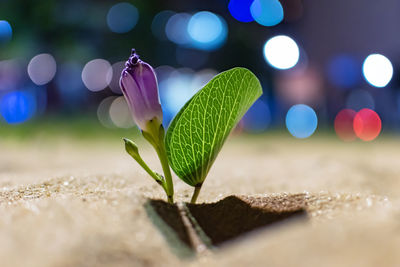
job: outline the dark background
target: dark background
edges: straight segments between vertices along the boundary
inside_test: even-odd
[[[319,129],[331,129],[336,115],[342,108],[371,108],[380,115],[384,131],[397,131],[400,120],[399,105],[400,101],[398,68],[400,45],[400,37],[398,33],[400,2],[395,0],[380,1],[366,0],[306,1],[296,0],[281,0],[285,19],[276,26],[268,27],[260,25],[255,22],[243,23],[233,18],[228,9],[229,0],[167,1],[125,1],[137,7],[139,18],[134,28],[126,33],[114,33],[107,25],[107,15],[111,7],[120,2],[110,1],[52,1],[1,0],[0,5],[0,20],[9,21],[13,31],[11,40],[0,43],[0,98],[10,92],[25,91],[35,98],[35,108],[26,116],[18,117],[18,108],[26,104],[17,102],[10,112],[16,112],[16,118],[8,122],[4,113],[0,120],[0,126],[10,124],[13,128],[25,123],[32,123],[49,118],[60,117],[67,121],[86,117],[97,120],[100,115],[99,106],[104,99],[119,96],[119,92],[109,88],[96,92],[89,91],[82,82],[80,72],[88,61],[99,58],[107,60],[111,64],[126,60],[132,47],[136,48],[142,59],[155,67],[161,84],[163,74],[156,67],[169,66],[180,73],[189,73],[189,80],[205,69],[215,74],[236,66],[247,67],[255,73],[262,83],[264,94],[261,100],[267,108],[266,114],[262,109],[253,111],[251,126],[244,130],[256,132],[272,129],[283,129],[286,112],[294,104],[307,104],[317,112]],[[200,11],[211,11],[225,20],[227,27],[227,38],[220,48],[210,51],[176,45],[165,36],[165,24],[154,23],[155,16],[165,10],[193,14]],[[300,61],[293,69],[281,71],[273,68],[264,60],[263,47],[268,38],[281,34],[288,35],[296,41],[301,51]],[[392,63],[394,70],[393,78],[385,88],[374,88],[364,78],[361,70],[364,59],[373,52],[385,55]],[[45,52],[53,56],[57,65],[55,77],[45,85],[36,85],[28,76],[27,65],[34,56]],[[338,86],[330,72],[343,68],[332,63],[335,58],[342,55],[351,58],[356,66],[352,84],[344,87]],[[107,127],[115,127],[107,112],[107,103],[104,117],[99,120]],[[64,64],[74,65],[74,72],[63,69]],[[164,99],[161,85],[160,87],[162,104],[167,101],[174,102],[172,98]],[[127,116],[124,108],[116,109],[122,116]],[[112,83],[117,84],[117,75],[113,75]],[[173,115],[171,111],[166,117],[170,120]]]

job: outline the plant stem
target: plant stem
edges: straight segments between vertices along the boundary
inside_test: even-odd
[[[172,178],[171,172],[170,170],[166,152],[165,148],[164,139],[160,138],[158,145],[154,147],[161,163],[164,174],[166,185],[166,191],[168,198],[168,202],[173,205],[173,196],[174,192]]]
[[[160,181],[159,177],[157,177],[157,176],[147,165],[142,159],[139,159],[135,158],[135,159],[140,166],[155,180],[158,182]]]
[[[202,185],[198,186],[195,186],[195,188],[190,202],[191,204],[195,204],[201,189]]]
[[[162,186],[165,192],[167,192],[166,187],[165,178],[151,170],[141,157],[137,146],[135,143],[128,139],[124,138],[126,152],[134,159],[135,159],[140,166],[160,185]]]
[[[164,174],[164,178],[165,180],[163,185],[168,198],[168,202],[173,205],[173,199],[174,191],[172,177],[171,172],[169,166],[164,140],[165,136],[165,132],[163,127],[160,121],[156,120],[150,120],[147,124],[146,131],[142,129],[142,134],[145,139],[153,146],[156,151],[158,156],[161,163]]]

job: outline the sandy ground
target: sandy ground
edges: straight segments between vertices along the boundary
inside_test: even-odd
[[[28,143],[0,142],[0,266],[7,266],[259,266],[400,266],[400,174],[399,139],[383,138],[371,143],[343,143],[331,138],[313,138],[301,141],[290,138],[265,136],[251,139],[231,138],[219,156],[206,181],[199,198],[199,202],[213,202],[231,195],[238,195],[256,205],[268,205],[279,208],[292,205],[293,194],[302,194],[301,204],[307,214],[307,219],[294,219],[260,229],[192,259],[181,259],[169,247],[164,236],[151,221],[143,205],[150,199],[164,199],[163,191],[125,153],[119,140],[90,142],[75,140],[36,140]],[[191,188],[175,178],[176,201],[187,201],[191,193]],[[151,166],[159,166],[150,148],[142,153]]]

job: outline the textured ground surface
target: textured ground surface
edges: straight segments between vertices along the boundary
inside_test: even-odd
[[[151,222],[143,206],[148,198],[164,198],[162,191],[124,152],[121,142],[86,142],[68,139],[47,141],[39,139],[28,143],[0,142],[0,266],[189,266],[400,266],[400,139],[384,138],[371,143],[342,143],[333,139],[315,138],[304,141],[281,137],[264,137],[243,140],[236,138],[230,139],[218,158],[205,183],[198,202],[212,202],[234,194],[256,207],[274,209],[289,209],[298,205],[306,209],[308,220],[290,220],[283,223],[265,228],[195,259],[183,261],[168,248],[164,238]],[[176,199],[180,201],[189,199],[191,189],[176,178]],[[145,151],[144,156],[152,166],[158,166],[150,151]]]

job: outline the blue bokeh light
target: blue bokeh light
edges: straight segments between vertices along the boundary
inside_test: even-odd
[[[14,91],[5,94],[1,97],[0,102],[0,113],[7,123],[11,124],[15,124],[22,123],[30,119],[35,114],[36,110],[36,101],[35,97],[32,93],[23,91]]]
[[[170,78],[166,81],[167,83],[167,89],[163,95],[165,100],[165,106],[168,110],[170,112],[175,116],[178,112],[184,105],[196,92],[191,88],[191,84],[193,79],[192,75],[179,72],[181,73],[173,73]]]
[[[237,20],[241,22],[245,22],[245,23],[253,21],[254,19],[251,14],[250,7],[254,0],[230,0],[228,7],[229,11],[233,17]]]
[[[139,13],[136,7],[129,3],[124,2],[113,5],[108,12],[107,17],[107,24],[111,31],[117,33],[124,33],[128,32],[134,28],[138,21],[139,17]]]
[[[330,82],[334,85],[340,88],[344,89],[348,89],[356,86],[361,79],[361,63],[357,62],[357,60],[351,55],[342,54],[336,56],[329,62],[328,69],[328,77]]]
[[[191,15],[186,13],[178,13],[176,14],[171,16],[166,24],[165,28],[165,32],[168,39],[173,42],[179,45],[187,45],[191,42],[187,29],[188,24],[191,17]]]
[[[269,126],[271,122],[271,115],[270,110],[268,106],[265,102],[261,100],[257,100],[247,112],[242,119],[243,125],[244,130],[249,132],[258,133],[265,131]]]
[[[57,88],[61,98],[64,107],[69,108],[75,108],[80,105],[84,104],[87,99],[87,92],[88,92],[85,88],[81,78],[81,75],[83,67],[82,65],[76,62],[67,62],[61,65],[58,73],[55,80],[57,85]]]
[[[250,10],[253,17],[256,22],[264,26],[273,26],[278,24],[282,21],[284,17],[284,13],[283,8],[281,4],[278,0],[254,0],[254,1],[251,5]]]
[[[34,98],[34,104],[35,102],[34,109],[34,114],[35,116],[44,114],[46,110],[48,101],[47,90],[46,86],[38,86],[30,83],[23,87],[18,91],[23,93]]]
[[[191,17],[187,26],[187,30],[192,42],[191,41],[191,46],[198,49],[207,50],[213,50],[220,47],[221,45],[225,43],[227,36],[227,31],[228,33],[226,22],[222,18],[215,14],[207,11],[202,11],[195,14]]]
[[[317,116],[314,110],[310,107],[306,105],[302,104],[298,104],[291,107],[287,113],[286,118],[286,126],[291,135],[297,138],[306,138],[312,135],[315,131],[317,127],[318,121]]]
[[[161,66],[156,69],[157,76],[159,83],[160,100],[163,108],[163,124],[168,125],[172,119],[192,96],[206,83],[216,74],[213,70],[209,70],[207,69],[197,72],[187,68],[175,69],[169,66]]]
[[[157,37],[159,40],[163,40],[163,41],[168,39],[166,35],[165,28],[168,21],[174,14],[175,16],[175,12],[168,10],[164,10],[155,15],[152,22],[151,27],[152,32],[156,38]]]
[[[5,43],[11,40],[12,36],[12,28],[9,22],[4,20],[0,20],[0,44],[3,43]]]

